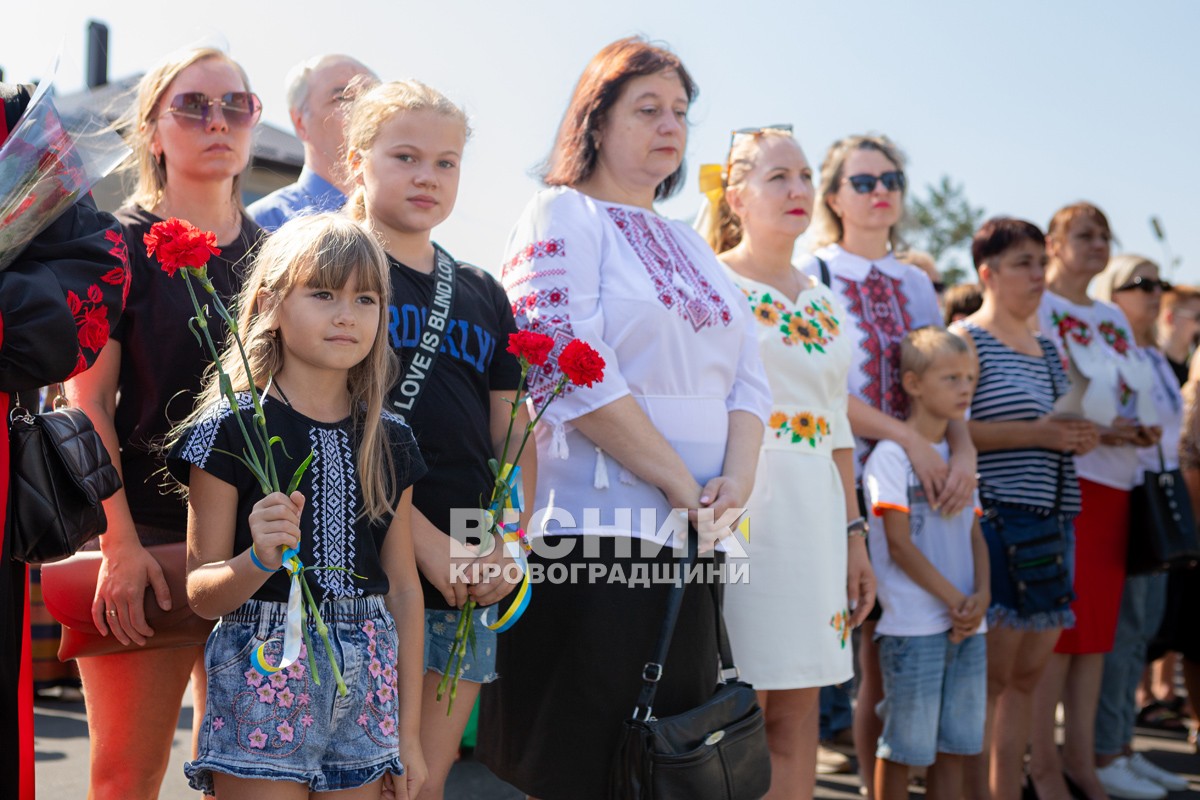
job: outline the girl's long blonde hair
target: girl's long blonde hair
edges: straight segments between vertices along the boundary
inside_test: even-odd
[[[124,133],[134,155],[123,168],[136,172],[136,184],[127,201],[152,210],[163,198],[167,183],[165,156],[156,159],[151,150],[151,144],[158,121],[158,107],[175,80],[185,69],[198,62],[213,59],[221,60],[231,65],[239,74],[246,92],[252,92],[247,74],[241,66],[221,50],[213,48],[195,48],[170,55],[143,75],[136,88],[136,101],[117,125]],[[244,210],[241,195],[242,172],[232,182],[232,198],[237,208]]]
[[[383,125],[396,114],[406,111],[428,110],[461,122],[465,140],[470,138],[471,131],[465,111],[437,90],[419,81],[411,79],[375,84],[369,79],[356,78],[349,87],[356,94],[346,121],[346,151],[348,155],[357,154],[361,157],[372,147]],[[366,221],[365,189],[360,184],[352,192],[345,207],[354,220]]]
[[[246,350],[249,372],[232,336],[219,361],[235,392],[248,391],[251,380],[261,391],[284,366],[283,334],[278,327],[278,309],[289,293],[298,288],[340,289],[353,279],[359,290],[378,293],[382,315],[368,356],[349,370],[347,382],[353,428],[358,439],[358,468],[363,496],[363,514],[373,521],[385,520],[394,510],[398,497],[395,472],[382,422],[383,404],[397,373],[396,358],[387,339],[387,310],[390,299],[390,281],[386,256],[374,237],[358,224],[339,214],[320,214],[292,219],[266,240],[239,295],[236,312],[238,328]],[[210,367],[194,412],[171,436],[175,442],[224,399],[216,370]]]

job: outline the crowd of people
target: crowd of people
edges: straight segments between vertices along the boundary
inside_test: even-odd
[[[261,106],[242,67],[218,49],[179,52],[144,74],[127,120],[136,190],[113,217],[84,201],[0,277],[3,392],[24,391],[65,379],[68,400],[89,415],[124,479],[105,506],[109,529],[90,544],[102,559],[92,611],[96,628],[129,648],[79,659],[91,739],[91,798],[157,798],[186,686],[195,694],[191,787],[219,797],[441,797],[474,703],[481,701],[477,757],[502,779],[540,800],[605,798],[618,736],[657,640],[673,582],[611,579],[662,574],[682,537],[697,536],[706,563],[747,568],[709,571],[685,591],[654,708],[660,718],[689,710],[711,697],[719,669],[716,617],[724,612],[737,665],[765,711],[772,799],[813,796],[823,702],[854,678],[853,740],[866,797],[906,798],[913,768],[925,767],[930,798],[1159,798],[1187,783],[1131,749],[1147,655],[1180,652],[1189,689],[1200,689],[1190,573],[1125,575],[1132,492],[1144,472],[1179,468],[1200,491],[1200,425],[1187,366],[1200,331],[1200,292],[1168,284],[1150,258],[1112,252],[1109,219],[1089,202],[1063,206],[1045,228],[1010,216],[986,220],[970,244],[979,283],[945,294],[900,237],[908,187],[903,152],[885,135],[851,135],[830,146],[817,172],[789,126],[739,129],[704,184],[707,204],[694,225],[661,217],[653,206],[690,183],[683,161],[696,82],[672,52],[632,37],[601,49],[578,80],[534,195],[491,271],[456,261],[430,235],[453,211],[470,128],[462,108],[419,80],[382,81],[355,58],[326,55],[299,64],[288,77],[289,112],[306,154],[299,181],[244,207],[240,184]],[[490,496],[523,370],[507,339],[520,330],[552,337],[550,360],[527,374],[537,408],[555,392],[518,464],[528,502],[519,510],[531,574],[559,565],[583,580],[542,581],[519,624],[497,637],[482,616],[514,591],[513,551],[464,545],[453,514]],[[230,342],[218,360],[233,377],[226,387],[187,326],[193,298],[142,245],[153,225],[181,217],[216,236],[208,271],[217,298],[235,309],[247,356]],[[349,695],[295,663],[268,677],[250,666],[252,652],[279,661],[289,593],[285,550],[295,547],[321,569],[309,574]],[[31,797],[30,717],[21,670],[25,567],[5,567],[4,578],[4,796]],[[189,606],[219,623],[205,646],[157,648],[142,602],[173,603],[163,570],[148,547],[187,542]],[[266,495],[240,457],[240,431],[253,422],[252,386],[282,447],[282,475],[314,453],[295,492]],[[66,293],[115,267],[128,271],[107,302],[112,334],[92,350],[77,341]],[[437,694],[466,601],[482,606],[451,712]],[[585,340],[605,362],[603,381],[563,387],[556,359],[571,339]],[[229,333],[211,299],[201,298],[218,342]],[[36,320],[15,284],[46,295]],[[1056,708],[1064,707],[1065,744],[1056,745]],[[806,233],[813,252],[795,261],[796,240]]]

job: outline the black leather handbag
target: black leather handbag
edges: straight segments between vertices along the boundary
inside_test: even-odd
[[[610,800],[758,800],[770,789],[771,773],[764,718],[752,686],[738,679],[715,585],[711,583],[714,599],[722,681],[711,699],[684,713],[661,719],[653,717],[653,702],[681,606],[686,584],[677,584],[668,597],[668,605],[655,656],[642,670],[643,687],[631,718],[624,722],[609,782]],[[681,574],[686,575],[688,566],[696,560],[698,543],[695,531],[690,532],[686,556],[680,559]]]
[[[1160,464],[1160,472],[1145,471],[1142,484],[1133,489],[1131,498],[1130,523],[1126,566],[1128,574],[1143,574],[1166,569],[1185,569],[1195,566],[1200,559],[1200,544],[1197,540],[1196,522],[1188,493],[1180,469],[1166,470],[1161,444],[1158,448]]]
[[[17,404],[10,414],[10,488],[6,532],[11,541],[11,558],[34,565],[65,559],[106,528],[106,519],[101,502],[121,488],[121,481],[100,437],[83,410],[64,407],[36,415]]]

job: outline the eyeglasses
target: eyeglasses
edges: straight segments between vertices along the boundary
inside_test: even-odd
[[[789,134],[793,133],[793,124],[775,124],[758,127],[750,127],[732,130],[728,150],[729,155],[732,153],[732,149],[736,141],[739,136],[759,136],[768,131],[780,131]],[[727,154],[727,164],[729,159]]]
[[[1149,278],[1140,276],[1132,279],[1120,286],[1115,288],[1113,292],[1122,292],[1136,289],[1146,293],[1151,293],[1157,290],[1165,291],[1170,291],[1173,287],[1168,281],[1155,278]]]
[[[846,177],[845,182],[849,183],[857,194],[868,194],[873,191],[877,183],[881,182],[886,190],[890,192],[903,191],[906,187],[906,179],[903,172],[898,170],[885,172],[880,175],[858,174]]]
[[[198,92],[190,92],[176,95],[164,113],[174,114],[180,123],[196,129],[207,128],[212,120],[213,106],[219,107],[226,124],[232,128],[249,127],[256,123],[262,108],[261,102],[257,95],[249,92],[229,92],[215,98],[209,98],[206,94]]]

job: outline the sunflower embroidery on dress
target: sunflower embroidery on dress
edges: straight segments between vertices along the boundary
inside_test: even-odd
[[[840,322],[833,314],[833,310],[827,298],[821,297],[811,300],[795,311],[789,311],[784,303],[773,298],[769,292],[759,292],[743,289],[751,308],[754,318],[761,324],[778,328],[785,335],[781,338],[785,344],[791,346],[802,345],[806,352],[826,353],[824,347],[840,334]]]
[[[848,640],[849,640],[852,630],[850,626],[850,613],[848,609],[842,609],[832,616],[829,623],[837,635],[841,648],[845,649]]]
[[[817,415],[813,412],[803,411],[790,415],[781,411],[774,411],[768,419],[768,429],[772,431],[777,439],[789,440],[794,444],[807,443],[814,448],[819,441],[823,441],[830,431],[828,422],[825,417]]]

